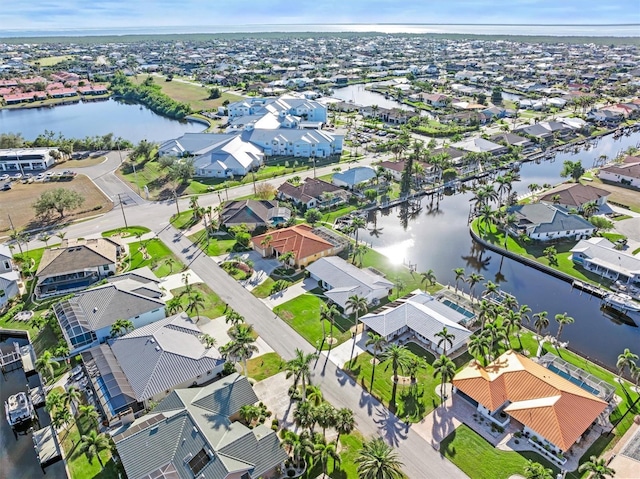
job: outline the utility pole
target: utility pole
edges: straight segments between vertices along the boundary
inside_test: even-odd
[[[10,216],[10,214],[7,214],[8,218],[11,228],[11,229],[15,231],[15,229],[14,225]]]
[[[135,162],[133,161],[131,162],[133,169],[135,182],[137,187],[138,195],[141,196],[141,193],[140,188],[138,183],[136,167],[135,166]]]
[[[125,229],[126,227],[128,230],[128,226],[124,210],[123,205],[123,203],[121,199],[121,194],[118,194],[118,197],[121,208],[122,213],[125,225]]]

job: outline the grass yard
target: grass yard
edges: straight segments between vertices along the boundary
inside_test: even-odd
[[[322,304],[326,304],[324,300],[313,294],[306,293],[293,299],[274,308],[274,312],[301,335],[311,344],[315,346],[321,342],[323,337],[323,324],[328,337],[331,326],[329,321],[326,320],[320,321],[320,312]],[[340,344],[347,340],[350,336],[349,328],[353,326],[353,322],[341,317],[336,319],[332,334],[337,341],[333,346]],[[329,344],[325,344],[323,349],[329,349]]]
[[[234,102],[243,98],[229,93],[223,92],[220,98],[208,100],[210,89],[205,87],[175,78],[171,81],[166,81],[166,77],[158,75],[152,75],[155,84],[159,85],[163,93],[176,101],[189,104],[194,111],[212,110],[222,106],[224,101]],[[129,79],[135,84],[142,84],[146,79],[148,75],[137,75]]]
[[[195,224],[193,217],[193,210],[187,210],[180,213],[181,214],[176,214],[171,216],[170,222],[175,228],[183,230],[189,228]]]
[[[225,312],[226,305],[220,297],[204,283],[196,283],[191,285],[194,290],[200,292],[204,298],[204,306],[198,311],[198,315],[204,316],[213,319],[222,316]],[[185,291],[186,287],[181,287],[170,291],[177,298]],[[184,295],[181,299],[181,303],[184,309],[188,306],[188,298]],[[189,314],[195,315],[197,313],[194,312]]]
[[[592,183],[596,187],[604,189],[612,193],[608,198],[609,201],[627,206],[631,210],[637,213],[640,212],[640,195],[637,190],[608,183],[604,183],[596,176],[594,176]]]
[[[248,373],[249,377],[259,382],[280,372],[285,370],[285,362],[276,352],[271,352],[249,360],[247,361]]]
[[[271,295],[271,290],[276,281],[269,277],[265,281],[252,290],[252,294],[258,298],[266,298]]]
[[[203,230],[188,236],[188,239],[200,247],[209,256],[220,256],[232,252],[234,246],[236,241],[227,236],[215,236],[210,238],[207,245],[207,232]]]
[[[180,271],[185,267],[182,263],[159,238],[154,238],[149,240],[138,242],[133,242],[129,244],[129,271],[146,266],[150,267],[157,277],[163,277]],[[140,250],[141,245],[145,247],[149,258],[145,258]],[[167,259],[171,259],[175,262],[173,265],[167,264]]]
[[[19,182],[13,182],[11,190],[3,191],[1,195],[3,205],[11,205],[11,218],[16,230],[33,229],[44,227],[60,226],[79,219],[106,213],[112,208],[113,204],[93,183],[86,175],[78,175],[70,181],[55,181],[40,183],[23,184]],[[36,218],[34,210],[32,206],[34,202],[43,192],[57,188],[64,188],[78,192],[84,199],[84,203],[76,210],[65,212],[65,217],[61,219],[56,212],[48,219],[42,219]],[[5,214],[0,220],[0,232],[10,230],[10,225]]]
[[[558,473],[558,469],[539,455],[532,452],[525,452],[503,451],[493,447],[492,445],[466,425],[461,425],[440,443],[440,452],[472,479],[507,479],[511,476],[517,474],[522,475],[528,459],[538,462]]]
[[[341,461],[336,468],[332,460],[329,460],[327,469],[329,477],[333,479],[350,479],[358,477],[357,468],[355,461],[364,442],[364,438],[359,432],[355,431],[350,434],[340,436],[340,444],[341,448],[339,452]],[[313,462],[302,477],[304,479],[315,479],[321,476],[322,472],[322,464],[316,460],[314,465]]]
[[[52,56],[44,57],[37,59],[29,61],[28,63],[33,66],[39,65],[41,67],[50,67],[62,62],[72,60],[74,57],[74,55],[61,55],[57,56]]]
[[[102,237],[110,237],[118,235],[123,238],[134,236],[137,234],[143,235],[150,232],[150,229],[142,226],[133,226],[125,228],[124,227],[106,231],[102,232]]]
[[[328,212],[323,211],[323,215],[321,221],[328,223],[331,225],[335,224],[336,219],[343,216],[348,214],[357,209],[356,205],[344,205],[339,208]]]

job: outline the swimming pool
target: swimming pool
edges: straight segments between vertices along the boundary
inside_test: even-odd
[[[572,376],[566,372],[562,371],[552,364],[548,364],[546,368],[567,380],[593,395],[598,396],[600,393],[600,391],[590,386],[584,382],[579,379]]]
[[[443,299],[442,302],[444,304],[450,308],[461,314],[462,314],[468,318],[472,318],[476,315],[474,313],[467,310],[461,306],[458,305],[448,299]]]

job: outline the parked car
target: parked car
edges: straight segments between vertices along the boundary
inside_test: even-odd
[[[9,182],[5,183],[0,187],[0,190],[5,191],[10,190],[12,188],[11,183],[7,183]]]
[[[0,176],[0,181],[4,181],[9,180],[10,176],[7,174],[3,174],[1,175]]]

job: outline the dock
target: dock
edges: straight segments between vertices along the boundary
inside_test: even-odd
[[[19,344],[15,341],[13,344],[13,349],[6,353],[0,355],[0,366],[3,372],[7,371],[11,371],[22,367],[22,355]]]
[[[61,452],[59,443],[53,426],[48,426],[46,427],[34,432],[32,437],[35,449],[40,465],[43,466],[61,457]]]
[[[572,287],[588,293],[601,299],[605,297],[608,293],[608,291],[593,285],[576,280],[572,281]]]
[[[46,396],[43,388],[41,385],[36,388],[30,389],[29,394],[31,401],[34,407],[38,407],[46,403]]]
[[[36,358],[34,350],[31,343],[20,348],[20,356],[25,374],[28,376],[36,372],[35,364],[36,362]]]

